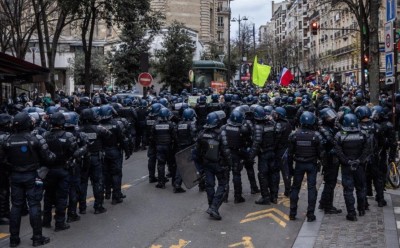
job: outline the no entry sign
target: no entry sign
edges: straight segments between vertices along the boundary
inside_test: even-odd
[[[143,86],[146,87],[150,86],[153,80],[153,79],[150,73],[144,72],[145,73],[141,73],[138,78],[138,82]]]

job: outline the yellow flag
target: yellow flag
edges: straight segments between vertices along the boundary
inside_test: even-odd
[[[255,56],[253,67],[253,76],[252,74],[253,82],[254,84],[260,87],[263,87],[265,84],[267,79],[268,79],[271,69],[271,67],[267,65],[263,65],[259,64],[258,65],[257,56]]]

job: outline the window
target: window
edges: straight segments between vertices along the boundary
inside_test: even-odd
[[[223,27],[224,25],[224,17],[219,16],[218,19],[218,27]]]

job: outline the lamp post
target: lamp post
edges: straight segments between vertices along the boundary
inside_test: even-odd
[[[238,18],[235,18],[235,17],[230,20],[233,22],[238,22],[238,30],[239,46],[241,51],[242,49],[241,50],[243,43],[242,45],[241,38],[241,21],[246,21],[249,19],[245,16],[241,17],[240,16],[239,14]],[[241,60],[243,60],[243,52],[241,55]]]
[[[239,41],[238,39],[239,45],[239,49],[241,52],[241,60],[240,62],[243,62],[243,52],[242,45],[243,45],[241,41],[241,35],[240,31],[241,27],[241,21],[246,21],[249,19],[245,16],[241,17],[240,16],[239,14],[238,18],[235,18],[235,17],[230,20],[233,22],[238,22],[238,35]],[[241,69],[240,67],[241,63],[239,65],[239,80],[241,80]]]
[[[229,10],[228,19],[228,61],[227,76],[228,84],[230,84],[231,78],[231,50],[230,37],[231,17],[231,13],[230,2],[234,0],[228,0],[228,12]]]
[[[34,43],[33,47],[29,47],[29,49],[32,54],[32,58],[33,62],[31,63],[35,64],[35,53],[40,49],[36,48],[35,43]]]

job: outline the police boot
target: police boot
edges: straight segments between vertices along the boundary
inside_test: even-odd
[[[33,242],[33,244],[31,244],[35,247],[44,245],[50,242],[50,238],[48,237],[42,236],[43,235],[39,236],[35,236],[32,238]]]
[[[107,209],[102,206],[100,206],[96,208],[94,214],[101,214],[107,212]]]
[[[298,219],[296,218],[297,212],[297,207],[295,208],[290,208],[290,210],[289,219],[292,220],[292,221]]]
[[[9,247],[15,247],[19,246],[21,241],[19,237],[10,237],[10,240]]]
[[[346,215],[346,219],[350,221],[357,221],[357,218],[356,213],[350,213]]]
[[[338,214],[342,213],[342,210],[340,209],[335,208],[337,207],[332,206],[330,207],[328,207],[324,208],[325,215],[326,214]]]
[[[234,203],[240,203],[245,202],[245,200],[242,196],[242,185],[238,183],[234,183]]]
[[[184,193],[187,191],[185,190],[181,187],[180,186],[178,187],[174,187],[174,188],[173,192],[176,193]]]
[[[258,175],[261,191],[261,197],[259,200],[255,201],[256,204],[263,205],[269,205],[270,203],[270,196],[268,187],[268,183],[267,178],[263,176],[263,175],[259,173]]]
[[[315,213],[309,212],[307,214],[307,222],[312,222],[316,220],[316,216],[313,214]]]
[[[221,220],[222,218],[219,213],[218,210],[212,207],[211,207],[207,209],[206,214],[207,212],[210,216],[211,217],[216,220]]]
[[[72,213],[68,215],[67,219],[67,223],[75,222],[80,220],[80,216],[76,213]]]
[[[154,183],[158,182],[158,178],[154,176],[149,176],[149,183]]]
[[[56,224],[55,227],[55,232],[57,232],[69,229],[70,227],[70,225],[66,223],[62,223],[60,224]]]

